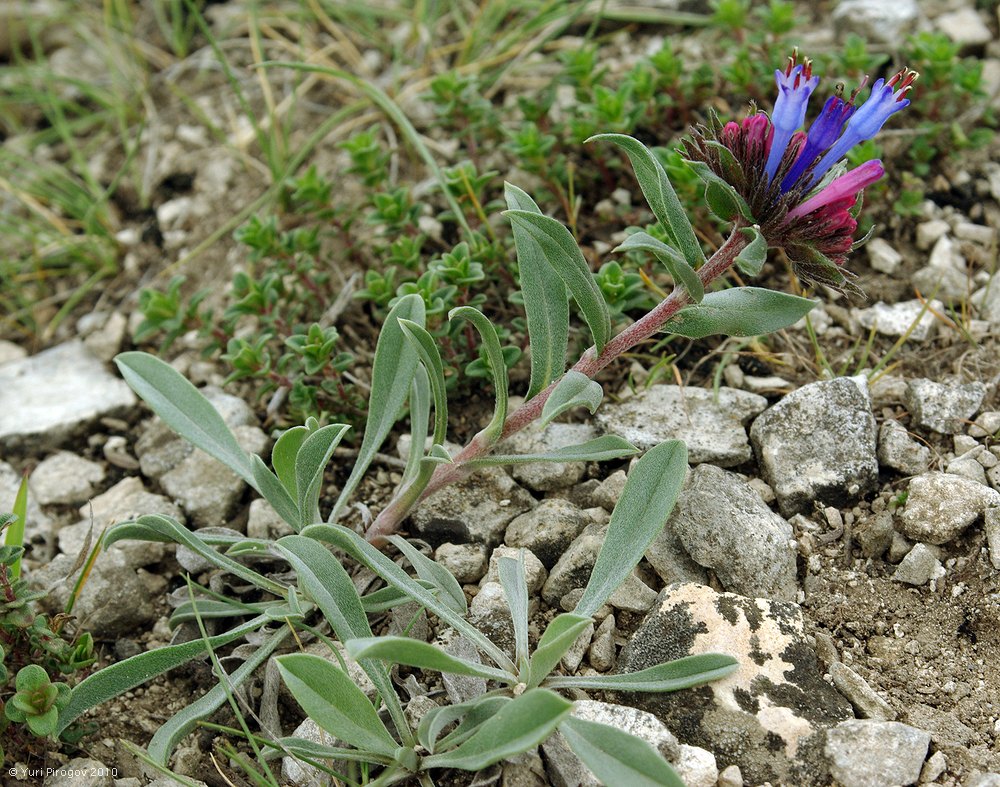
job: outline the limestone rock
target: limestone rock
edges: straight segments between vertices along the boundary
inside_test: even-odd
[[[940,383],[927,379],[917,379],[909,382],[904,403],[910,411],[917,425],[945,434],[958,434],[965,430],[965,422],[970,419],[978,412],[986,392],[986,386],[979,381],[961,385]]]
[[[94,493],[97,486],[103,482],[106,474],[102,465],[80,457],[71,452],[61,451],[48,457],[39,464],[32,473],[29,482],[31,492],[39,503],[44,505],[59,504],[78,504],[90,498]]]
[[[830,761],[832,774],[843,787],[894,787],[916,783],[930,744],[930,734],[902,723],[860,719],[843,721],[828,732],[825,751]]]
[[[719,388],[718,401],[711,390],[664,385],[655,385],[622,403],[605,405],[597,413],[595,419],[605,432],[620,435],[641,450],[646,450],[667,439],[682,439],[687,446],[691,464],[709,462],[725,467],[739,465],[749,460],[752,456],[744,427],[749,420],[764,410],[768,401],[762,396],[726,387]]]
[[[934,545],[941,545],[956,538],[990,507],[1000,505],[1000,493],[982,485],[956,475],[933,472],[914,477],[909,483],[906,503],[899,517],[897,526],[900,532],[908,538]]]
[[[522,454],[543,453],[586,442],[597,436],[596,428],[588,424],[564,423],[551,423],[540,430],[535,423],[510,437],[497,449],[497,453]],[[571,487],[581,479],[586,469],[586,462],[536,462],[525,464],[516,464],[511,467],[511,474],[516,481],[531,490],[545,492]]]
[[[916,441],[898,421],[886,420],[879,429],[877,455],[881,465],[907,475],[915,475],[925,471],[930,463],[930,449],[925,445]]]
[[[506,530],[505,537],[506,544],[513,547],[524,547],[537,556],[544,566],[551,568],[562,555],[573,541],[593,520],[583,511],[568,501],[558,498],[550,498],[542,501],[536,506],[512,520]]]
[[[841,0],[834,9],[832,15],[833,27],[839,41],[844,40],[849,33],[854,33],[871,42],[884,44],[892,48],[897,48],[903,45],[905,35],[913,29],[919,17],[919,9],[916,0]]]

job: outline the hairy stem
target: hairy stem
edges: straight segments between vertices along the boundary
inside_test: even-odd
[[[455,456],[451,464],[439,465],[420,494],[416,497],[409,489],[397,495],[377,517],[367,531],[366,537],[371,543],[381,544],[386,536],[394,533],[415,505],[439,489],[465,477],[471,470],[466,463],[487,453],[494,447],[479,434]],[[591,378],[618,357],[657,332],[683,308],[691,302],[687,292],[676,285],[671,294],[643,317],[610,340],[599,354],[592,345],[571,369]],[[723,245],[698,270],[698,275],[705,289],[735,263],[737,257],[750,241],[738,224]],[[503,427],[501,440],[517,432],[539,417],[546,402],[557,384],[558,379],[508,415]]]

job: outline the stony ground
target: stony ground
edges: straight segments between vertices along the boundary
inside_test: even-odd
[[[998,785],[1000,779],[1000,285],[994,280],[1000,212],[1000,167],[996,145],[934,170],[933,194],[916,217],[890,217],[853,264],[869,300],[849,300],[828,292],[810,318],[816,343],[840,377],[823,373],[805,323],[783,332],[751,362],[737,345],[696,344],[680,384],[645,384],[646,364],[617,369],[607,381],[608,397],[595,418],[513,437],[512,453],[573,444],[605,432],[618,433],[642,449],[674,437],[688,444],[693,468],[664,533],[561,666],[566,672],[630,671],[691,653],[722,651],[740,658],[739,672],[711,686],[663,697],[605,696],[581,712],[642,729],[692,785]],[[195,527],[222,525],[254,536],[275,537],[283,527],[237,478],[176,438],[138,402],[107,362],[131,344],[136,289],[212,231],[212,205],[253,193],[253,178],[233,160],[218,157],[197,131],[178,126],[158,161],[158,179],[196,170],[192,193],[178,200],[165,193],[155,218],[125,220],[125,271],[86,315],[35,353],[15,342],[0,342],[0,501],[12,499],[21,470],[31,468],[30,571],[61,607],[68,574],[91,529],[145,513],[167,513]],[[533,637],[558,609],[571,608],[591,567],[628,465],[530,466],[485,472],[432,498],[413,515],[408,530],[464,583],[474,621],[504,647],[512,641],[491,561],[510,550],[525,549],[534,610]],[[160,545],[118,543],[100,558],[76,611],[99,641],[104,664],[171,641],[165,618],[184,595],[183,573],[218,584],[195,556]],[[208,665],[194,664],[127,694],[95,712],[100,732],[71,749],[25,760],[7,783],[43,783],[26,770],[88,757],[117,770],[101,784],[129,787],[149,780],[121,740],[144,745],[160,723],[214,683]],[[961,4],[922,4],[909,24],[942,30],[962,41],[993,75],[991,105],[997,109],[997,17]],[[271,442],[257,407],[218,387],[224,375],[183,345],[174,363],[204,389],[247,449],[266,456]],[[476,784],[590,784],[565,746],[554,740],[537,752],[483,774]],[[214,735],[202,731],[183,742],[172,765],[176,771],[213,785],[246,783],[216,755]],[[197,274],[209,285],[227,280],[240,252],[223,240],[200,256]],[[400,476],[394,453],[378,463],[362,497],[376,511]],[[441,692],[460,699],[470,688],[416,673],[405,682],[414,708]],[[472,397],[456,430],[471,433],[488,414],[488,401]],[[413,610],[400,610],[375,623],[395,632],[412,622]],[[287,734],[303,720],[290,701],[279,710]],[[444,638],[434,621],[420,619],[410,635]],[[156,222],[161,244],[146,241],[143,223]],[[287,783],[306,784],[309,775],[286,767]],[[778,287],[784,270],[772,262],[766,272]],[[809,33],[832,46],[831,30]],[[872,369],[891,350],[889,368]],[[57,775],[45,784],[78,784]],[[988,33],[979,38],[970,13]],[[263,677],[249,691],[259,697]]]

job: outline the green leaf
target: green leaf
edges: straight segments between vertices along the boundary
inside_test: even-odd
[[[737,256],[736,263],[740,270],[748,276],[758,276],[767,258],[767,242],[759,230],[758,226],[743,228],[742,232],[752,240]]]
[[[535,747],[547,738],[570,712],[572,704],[553,692],[543,689],[530,689],[519,697],[504,705],[473,734],[453,750],[425,757],[422,764],[426,768],[455,768],[463,770],[476,771],[507,758]]]
[[[538,462],[605,461],[630,457],[640,452],[636,448],[622,438],[615,435],[604,435],[581,444],[566,446],[543,453],[510,455],[490,455],[466,461],[465,465],[471,467],[523,464]]]
[[[376,763],[388,765],[393,762],[395,758],[368,752],[360,752],[356,749],[351,749],[342,747],[328,746],[307,739],[290,736],[276,739],[273,743],[265,740],[260,742],[283,752],[287,752],[299,758],[305,758],[317,760],[342,760],[355,762]]]
[[[706,295],[702,303],[686,307],[665,324],[663,330],[690,338],[701,338],[715,334],[746,337],[765,334],[785,328],[795,323],[816,305],[817,301],[763,288],[747,287],[735,287]]]
[[[403,538],[397,535],[387,537],[406,557],[414,568],[419,578],[431,584],[433,588],[439,591],[439,599],[448,605],[459,614],[464,615],[468,612],[467,600],[464,592],[453,574],[439,563],[427,557]]]
[[[675,282],[684,288],[695,303],[700,302],[704,296],[704,288],[700,278],[693,268],[685,261],[677,251],[645,232],[641,231],[630,234],[614,251],[623,252],[639,250],[648,251],[654,254],[666,268]]]
[[[515,223],[512,227],[525,310],[530,348],[531,368],[530,382],[526,397],[530,399],[562,374],[565,367],[568,342],[569,310],[566,288],[557,272],[547,262],[540,246],[526,229]],[[505,182],[505,196],[508,209],[532,212],[541,215],[541,211],[524,190]]]
[[[296,426],[288,429],[277,439],[272,450],[271,461],[274,472],[292,499],[297,499],[298,495],[295,473],[295,458],[303,442],[311,431],[304,426]]]
[[[609,785],[628,785],[632,787],[684,787],[684,783],[661,755],[646,741],[614,727],[569,716],[558,726],[570,747],[601,783]]]
[[[355,465],[331,512],[329,520],[334,521],[353,493],[401,413],[419,364],[417,353],[405,338],[398,321],[401,317],[423,325],[425,317],[425,305],[420,295],[412,294],[401,298],[388,314],[379,334],[372,368],[371,391],[364,434]]]
[[[490,446],[499,440],[507,413],[508,391],[508,372],[498,334],[492,323],[477,309],[467,306],[453,308],[449,313],[449,321],[459,318],[469,321],[477,330],[485,347],[492,376],[496,400],[494,414],[490,422],[482,431]]]
[[[598,354],[611,336],[611,321],[609,309],[598,284],[576,241],[565,226],[551,217],[524,210],[508,210],[503,214],[511,219],[512,224],[526,231],[537,243],[546,261],[559,275],[572,295],[590,329]]]
[[[738,668],[738,662],[733,657],[723,654],[709,653],[684,657],[631,673],[600,675],[553,677],[546,684],[554,688],[577,688],[596,691],[624,691],[657,693],[672,692],[701,685],[728,676]]]
[[[195,729],[199,722],[209,717],[227,701],[228,696],[225,687],[219,682],[212,689],[171,717],[159,727],[147,747],[148,754],[155,761],[166,766],[178,742]],[[289,626],[283,626],[268,636],[264,643],[257,646],[245,661],[227,678],[230,693],[239,686],[262,665],[291,632]]]
[[[294,466],[298,499],[297,503],[300,520],[300,530],[310,524],[321,522],[318,504],[324,471],[336,447],[350,427],[344,424],[331,424],[310,433],[301,444],[295,458]]]
[[[530,660],[528,686],[537,686],[547,677],[586,628],[593,623],[592,617],[571,613],[562,613],[551,621],[542,635]]]
[[[498,575],[512,618],[515,637],[515,660],[520,670],[527,666],[528,658],[528,644],[529,604],[524,562],[524,552],[522,548],[518,553],[518,558],[502,557],[498,558]]]
[[[399,664],[446,673],[478,677],[510,684],[514,682],[514,677],[501,670],[453,656],[436,646],[410,637],[385,636],[349,640],[344,644],[348,651],[355,659],[381,659]]]
[[[410,449],[405,468],[398,489],[404,489],[417,475],[427,438],[431,403],[431,395],[429,378],[426,369],[419,363],[412,383],[409,402],[410,416]]]
[[[473,733],[475,729],[491,717],[502,707],[512,701],[509,697],[501,695],[483,695],[467,702],[451,705],[439,706],[428,711],[421,720],[417,732],[418,740],[430,753],[434,753],[440,734],[449,724],[460,719],[461,723],[440,742],[446,746],[448,742],[459,743]]]
[[[712,214],[720,220],[730,222],[735,220],[741,213],[740,207],[733,195],[733,191],[724,187],[720,182],[710,181],[707,185],[705,191],[705,200]]]
[[[332,544],[346,552],[373,571],[390,585],[402,590],[412,599],[436,615],[468,639],[503,669],[515,673],[515,668],[503,651],[458,613],[413,579],[394,562],[350,529],[339,525],[312,525],[303,532],[303,536]],[[295,536],[288,536],[278,541],[279,545],[284,541]]]
[[[433,440],[434,444],[443,444],[446,438],[448,418],[446,385],[443,364],[434,338],[420,325],[410,320],[399,318],[399,323],[407,339],[412,345],[428,373],[434,403],[435,421]]]
[[[592,616],[620,585],[637,564],[665,524],[680,492],[687,468],[687,449],[682,441],[673,440],[663,442],[649,450],[635,463],[628,476],[625,486],[612,514],[607,533],[585,591],[574,611],[577,615]]]
[[[412,600],[402,591],[394,587],[385,587],[361,597],[362,604],[366,613],[371,614],[386,611],[402,604],[408,603]],[[435,589],[431,583],[421,580],[416,580],[429,590]]]
[[[88,710],[140,685],[203,654],[208,646],[215,648],[221,647],[266,624],[268,619],[262,615],[224,633],[205,640],[196,640],[175,645],[166,645],[112,664],[91,674],[72,689],[70,702],[60,713],[58,731],[61,732]]]
[[[337,738],[357,748],[392,757],[399,744],[391,737],[368,698],[343,671],[321,657],[303,653],[297,653],[276,657],[275,662],[286,685],[305,713],[323,729]]]
[[[545,426],[565,411],[578,406],[586,406],[590,413],[594,413],[603,398],[603,389],[601,385],[580,372],[569,370],[557,384],[545,402],[539,422],[539,426]]]
[[[141,352],[126,352],[116,356],[115,361],[125,381],[150,407],[158,416],[181,436],[227,466],[250,485],[257,489],[249,454],[240,447],[235,437],[215,408],[190,382],[168,364],[154,356]]]
[[[650,149],[637,140],[623,134],[601,134],[590,138],[586,142],[608,140],[621,147],[629,157],[641,189],[652,211],[660,223],[668,232],[690,267],[697,268],[705,259],[700,245],[689,220],[676,194],[662,165]]]
[[[684,159],[685,161],[706,185],[706,200],[711,199],[717,201],[716,206],[719,210],[730,211],[735,207],[736,212],[748,221],[754,221],[749,205],[733,186],[717,174],[704,162]],[[722,197],[723,192],[725,195],[726,203],[718,202]],[[708,193],[711,188],[712,196]]]
[[[300,519],[298,507],[286,487],[275,474],[270,471],[259,456],[252,455],[252,468],[256,482],[256,487],[283,520],[296,530],[300,530]]]

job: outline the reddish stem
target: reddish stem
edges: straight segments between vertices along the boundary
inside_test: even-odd
[[[406,490],[396,496],[374,521],[366,533],[367,540],[376,544],[384,543],[384,538],[397,530],[401,522],[415,505],[441,488],[462,479],[472,470],[466,463],[490,452],[495,444],[488,444],[479,433],[455,456],[452,463],[438,466],[426,486],[419,495],[406,494]],[[686,291],[676,285],[671,294],[646,315],[610,340],[598,355],[594,346],[586,351],[572,369],[592,379],[601,370],[622,354],[657,332],[691,300]],[[734,264],[739,254],[749,243],[741,225],[737,225],[727,240],[697,272],[705,289]],[[546,402],[557,384],[557,380],[509,414],[504,424],[501,440],[517,432],[539,417]]]

